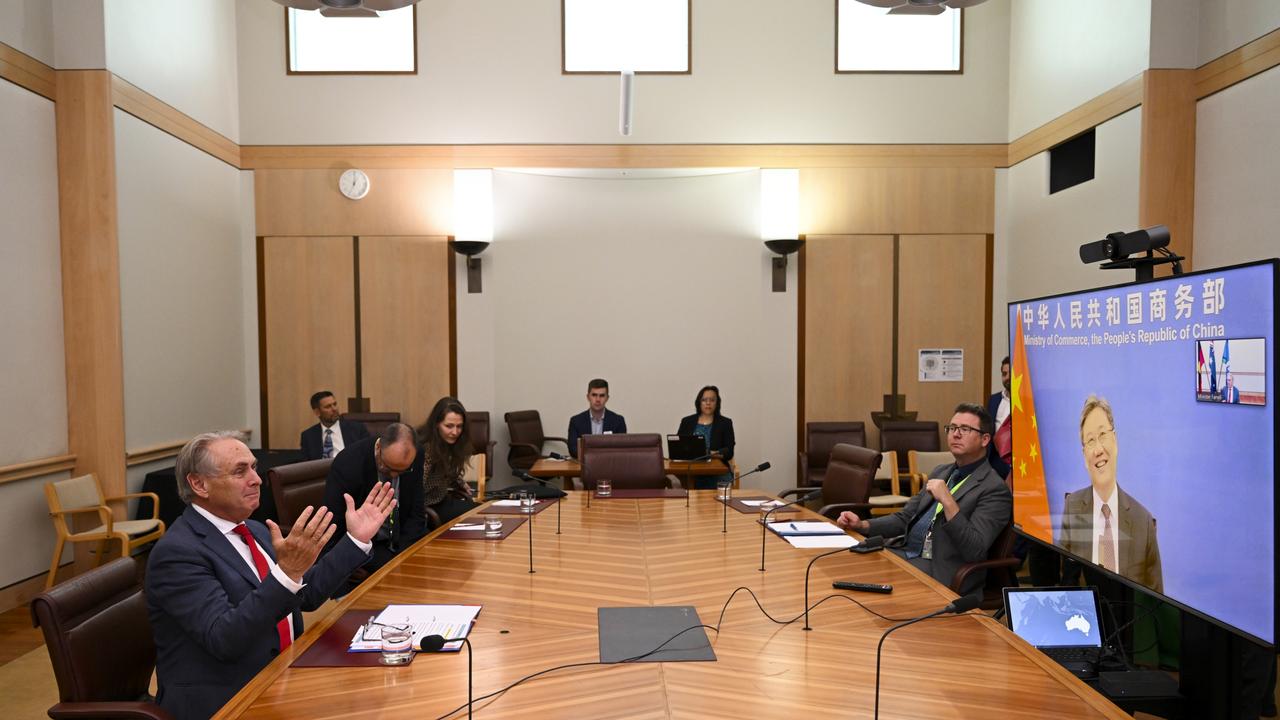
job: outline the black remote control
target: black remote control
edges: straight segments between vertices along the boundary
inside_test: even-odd
[[[869,592],[886,594],[892,592],[892,585],[884,584],[875,584],[841,580],[837,580],[832,583],[833,588],[845,590]]]

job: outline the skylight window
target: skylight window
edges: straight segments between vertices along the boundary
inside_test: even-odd
[[[837,33],[836,72],[944,72],[960,73],[962,69],[962,10],[947,8],[939,15],[889,14],[888,10],[871,6],[852,0],[837,0]]]
[[[629,70],[639,73],[688,73],[691,65],[690,28],[691,0],[562,0],[562,68],[565,73],[618,72]]]
[[[416,43],[416,5],[380,13],[376,17],[325,17],[318,11],[287,10],[287,45],[288,73],[295,74],[387,73],[392,74],[415,74],[417,70]]]

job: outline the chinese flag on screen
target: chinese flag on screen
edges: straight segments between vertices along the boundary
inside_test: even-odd
[[[1049,543],[1053,542],[1038,428],[1022,324],[1019,320],[1017,327],[1014,354],[1012,360],[1011,393],[1011,414],[1013,426],[1013,461],[1011,475],[1014,497],[1014,520],[1025,533]]]

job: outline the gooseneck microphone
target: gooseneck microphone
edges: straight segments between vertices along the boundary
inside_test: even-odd
[[[768,528],[769,516],[778,510],[794,505],[808,502],[819,498],[822,493],[821,489],[817,489],[791,502],[773,508],[766,512],[762,520],[761,561],[760,572],[765,572],[765,559],[766,537]],[[763,463],[754,470],[751,472],[756,472],[769,467],[769,463]]]
[[[768,470],[771,468],[771,463],[767,461],[761,463],[755,468],[738,476],[739,481],[743,478],[756,473]]]
[[[809,631],[813,629],[809,623],[809,585],[810,571],[816,561],[825,557],[843,552],[855,553],[857,545],[851,547],[834,550],[820,554],[811,559],[806,568],[804,587],[804,610],[805,624],[802,630]],[[883,538],[878,535],[864,539],[863,544],[879,545],[883,545]]]
[[[472,718],[473,693],[472,648],[468,638],[459,638],[467,648],[468,666],[468,673],[467,680],[468,686],[467,717]],[[447,642],[452,642],[456,640],[447,640],[441,635],[423,636],[420,642],[421,651],[433,653],[440,651]]]
[[[541,489],[541,494],[556,500],[557,512],[557,524],[556,535],[561,534],[561,504],[560,500],[567,496],[565,492],[556,488],[550,487],[545,479],[533,476],[526,471],[518,469],[513,469],[512,473],[515,477],[526,481],[526,485],[536,483]],[[535,499],[542,499],[539,493],[535,493]],[[507,488],[502,492],[509,492],[511,488]],[[557,454],[552,453],[553,456]]]
[[[960,597],[940,610],[895,625],[884,632],[881,637],[877,646],[876,663],[876,673],[874,719],[878,720],[881,660],[881,651],[885,640],[890,633],[913,624],[942,615],[953,613],[957,614],[966,612],[977,607],[981,601],[980,595],[971,594]]]

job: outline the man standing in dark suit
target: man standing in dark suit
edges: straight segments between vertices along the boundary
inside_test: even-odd
[[[357,510],[350,495],[343,500],[346,534],[331,552],[317,562],[317,556],[336,531],[329,510],[306,508],[285,538],[273,520],[264,525],[248,519],[258,505],[262,482],[255,470],[256,460],[235,432],[217,432],[198,435],[181,450],[176,463],[179,496],[189,505],[182,516],[150,552],[144,589],[157,653],[158,704],[180,720],[210,717],[303,631],[300,609],[315,610],[347,575],[366,560],[371,538],[395,505],[390,486],[379,483]]]
[[[344,594],[426,533],[423,493],[423,458],[416,446],[413,430],[403,423],[391,423],[377,438],[366,438],[349,446],[334,459],[326,479],[325,503],[334,516],[334,523],[340,536],[345,526],[340,518],[345,496],[361,497],[378,483],[390,484],[398,505],[372,538],[371,558],[339,590],[339,594]],[[331,548],[339,543],[330,541]]]
[[[974,404],[960,404],[944,430],[955,461],[933,469],[926,487],[895,514],[866,520],[849,511],[842,512],[836,524],[868,536],[877,535],[897,539],[894,551],[944,585],[950,585],[960,565],[985,560],[992,544],[1012,520],[1012,493],[986,460],[992,432],[992,420],[982,407]],[[963,595],[980,592],[985,580],[985,572],[969,575],[959,592]]]
[[[300,446],[306,460],[336,457],[346,446],[369,436],[369,432],[363,423],[355,422],[340,418],[338,403],[332,392],[326,390],[313,394],[310,401],[311,407],[320,422],[302,431],[300,438]]]
[[[597,378],[589,381],[587,397],[589,404],[589,409],[572,417],[569,422],[568,439],[568,447],[571,455],[576,459],[578,451],[578,441],[581,436],[591,434],[627,433],[625,420],[622,416],[606,409],[606,404],[609,398],[609,387],[606,380]]]
[[[989,397],[986,409],[988,414],[993,420],[994,431],[999,431],[1004,422],[1009,419],[1011,412],[1011,398],[1010,394],[1011,380],[1011,365],[1009,356],[1005,356],[1000,366],[1002,389]],[[994,469],[1003,477],[1007,477],[1010,470],[1009,466],[1001,456],[993,433],[993,441],[988,444],[988,460]]]

